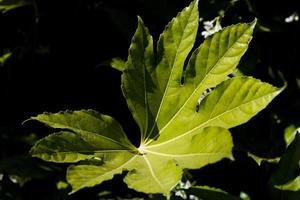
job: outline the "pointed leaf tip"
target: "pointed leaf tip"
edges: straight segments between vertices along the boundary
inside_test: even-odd
[[[126,66],[126,62],[120,58],[116,57],[117,58],[113,58],[110,62],[110,66],[115,69],[121,72],[123,72]]]
[[[250,23],[255,25],[257,22],[257,18],[255,17],[253,21]]]
[[[139,15],[137,16],[138,22],[138,23],[142,23],[143,25],[143,20],[142,19]]]
[[[257,18],[255,18],[251,23],[250,21],[250,25],[252,29],[254,29],[257,23]]]
[[[137,31],[139,28],[143,29],[147,29],[144,24],[144,22],[142,18],[138,15],[137,17],[138,23]],[[148,33],[148,30],[147,31]]]
[[[196,0],[192,1],[190,5],[198,5],[199,1],[200,0]]]

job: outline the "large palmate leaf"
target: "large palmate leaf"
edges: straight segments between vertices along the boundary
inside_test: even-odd
[[[232,78],[228,77],[235,69],[246,50],[251,39],[253,30],[256,22],[240,24],[227,27],[206,39],[203,43],[191,53],[196,38],[199,18],[198,13],[198,1],[193,1],[190,5],[177,15],[167,26],[159,38],[157,45],[153,46],[153,40],[142,20],[138,17],[138,26],[130,45],[128,59],[125,63],[118,59],[112,62],[114,68],[122,71],[122,90],[130,110],[140,130],[141,136],[141,142],[139,147],[134,147],[129,140],[119,124],[110,117],[90,110],[70,111],[53,114],[45,113],[32,118],[62,131],[49,136],[39,141],[31,150],[32,155],[48,161],[59,162],[81,162],[68,168],[67,179],[73,188],[73,192],[85,187],[90,187],[112,178],[116,174],[120,174],[124,171],[129,171],[124,179],[128,187],[147,193],[161,193],[168,197],[171,190],[181,179],[183,169],[196,169],[225,158],[232,158],[232,152],[233,142],[228,129],[246,122],[264,108],[283,90],[251,77],[240,76]],[[190,59],[186,60],[191,52]]]

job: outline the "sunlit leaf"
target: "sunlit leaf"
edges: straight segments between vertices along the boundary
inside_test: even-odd
[[[52,134],[48,136],[37,142],[30,152],[32,156],[40,158],[44,160],[55,162],[78,162],[78,161],[101,156],[102,148],[98,149],[96,145],[92,145],[73,133],[64,131],[65,132],[60,132]]]
[[[281,190],[296,191],[300,191],[300,176],[297,176],[296,178],[282,185],[276,185],[275,187]]]
[[[293,140],[294,140],[297,133],[299,133],[299,128],[297,128],[293,125],[288,126],[286,129],[285,127],[284,133],[284,137],[286,144],[286,146],[289,146]]]
[[[123,71],[125,69],[125,65],[126,65],[125,61],[124,61],[120,58],[113,58],[110,63],[110,66],[115,69],[121,71]]]
[[[118,122],[109,116],[101,114],[95,111],[91,110],[82,110],[78,111],[70,111],[55,113],[56,114],[47,113],[41,114],[35,117],[32,117],[31,120],[36,120],[46,124],[51,127],[58,129],[66,129],[72,131],[85,141],[95,147],[106,150],[126,150],[134,148],[134,147],[128,139],[126,135]]]
[[[133,162],[136,159],[137,155],[132,154],[128,152],[122,153],[110,153],[104,154],[100,160],[105,164],[99,165],[99,163],[93,164],[91,161],[85,164],[74,165],[69,167],[67,173],[67,180],[72,186],[72,193],[73,193],[84,187],[91,187],[104,181],[112,179],[115,174],[121,174],[123,170],[127,167],[129,163]]]
[[[270,163],[278,163],[280,159],[280,157],[270,158],[268,158],[260,157],[249,152],[248,151],[248,156],[250,157],[260,166],[263,161]]]
[[[58,181],[56,184],[56,186],[58,190],[62,190],[67,189],[68,185],[69,187],[68,183],[67,183],[63,181]]]
[[[111,63],[115,69],[122,70],[122,90],[132,115],[140,129],[141,141],[138,147],[133,146],[117,121],[110,117],[91,110],[71,111],[52,114],[42,114],[32,118],[44,123],[53,128],[65,130],[64,132],[56,133],[41,140],[32,148],[32,154],[45,160],[57,162],[75,162],[82,161],[78,164],[70,166],[67,173],[67,180],[72,186],[74,192],[85,187],[91,187],[113,178],[113,175],[128,171],[124,179],[128,187],[138,191],[148,193],[160,193],[168,197],[171,191],[181,179],[183,169],[197,169],[225,158],[233,159],[232,155],[233,141],[228,129],[246,122],[263,109],[283,90],[251,77],[241,76],[229,78],[230,74],[234,73],[238,64],[248,47],[256,21],[229,26],[209,37],[197,48],[192,52],[196,38],[199,18],[198,9],[198,1],[195,0],[171,21],[160,36],[156,46],[154,46],[152,37],[140,17],[138,20],[138,26],[130,45],[128,58],[125,64],[121,60],[116,60]]]

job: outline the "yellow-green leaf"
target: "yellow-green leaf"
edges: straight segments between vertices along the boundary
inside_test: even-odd
[[[232,155],[233,141],[228,129],[246,122],[263,109],[283,90],[251,77],[240,76],[233,78],[227,77],[234,72],[241,58],[247,50],[256,22],[238,24],[226,27],[215,34],[205,39],[202,45],[192,52],[196,38],[199,20],[198,7],[198,1],[195,0],[169,23],[159,38],[157,45],[153,44],[152,36],[140,17],[138,17],[138,26],[130,45],[128,58],[125,64],[119,61],[112,63],[113,67],[122,71],[122,90],[133,117],[140,129],[141,141],[139,147],[135,148],[128,139],[118,122],[110,117],[91,110],[85,110],[52,114],[43,114],[33,118],[54,128],[72,131],[77,135],[72,139],[81,141],[92,150],[87,160],[68,168],[67,178],[72,187],[74,192],[85,187],[90,187],[112,178],[116,174],[121,174],[123,170],[128,172],[124,180],[129,187],[138,191],[148,193],[160,193],[168,197],[172,189],[181,179],[183,169],[197,169],[225,158],[233,159]],[[74,142],[69,146],[59,147],[61,143],[53,144],[39,149],[38,154],[48,154],[40,158],[52,161],[47,149],[81,149],[81,142],[77,143],[80,147]],[[85,159],[80,152],[73,152],[81,158],[74,161]],[[46,138],[41,144],[48,144]],[[94,162],[98,157],[102,162]],[[190,53],[191,57],[187,60]]]

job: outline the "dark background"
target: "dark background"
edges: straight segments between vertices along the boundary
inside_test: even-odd
[[[90,108],[112,116],[121,123],[132,141],[138,142],[138,129],[128,110],[120,89],[120,73],[104,64],[114,57],[126,58],[130,41],[137,24],[137,15],[141,16],[156,40],[166,24],[181,10],[189,4],[189,0],[78,0],[66,1],[35,0],[32,4],[0,14],[0,54],[9,49],[13,55],[0,68],[0,172],[4,175],[0,183],[0,199],[99,199],[98,193],[104,190],[112,191],[112,196],[131,197],[143,195],[127,189],[118,176],[115,180],[93,188],[85,189],[71,196],[67,196],[68,189],[57,190],[56,183],[64,180],[66,165],[49,164],[29,157],[28,152],[36,140],[48,134],[52,131],[35,122],[28,122],[22,125],[23,121],[44,111],[55,112],[62,110]],[[300,24],[298,20],[287,24],[284,19],[294,13],[298,13],[297,0],[273,1],[249,0],[200,0],[199,5],[200,18],[211,21],[215,16],[223,15],[221,23],[224,26],[240,22],[250,22],[256,17],[258,21],[253,40],[239,67],[242,72],[281,87],[286,80],[288,88],[266,109],[246,124],[232,130],[235,144],[235,162],[225,160],[189,173],[198,184],[219,187],[237,196],[241,190],[246,192],[254,199],[268,199],[267,183],[273,166],[258,167],[254,161],[246,156],[247,151],[266,157],[280,156],[284,150],[283,136],[284,128],[292,124],[299,126],[300,101],[299,97],[300,81],[299,64]],[[200,34],[204,25],[200,22],[197,44],[204,40]],[[14,183],[8,178],[12,175],[18,175],[19,183]],[[20,181],[25,183],[20,185]]]

